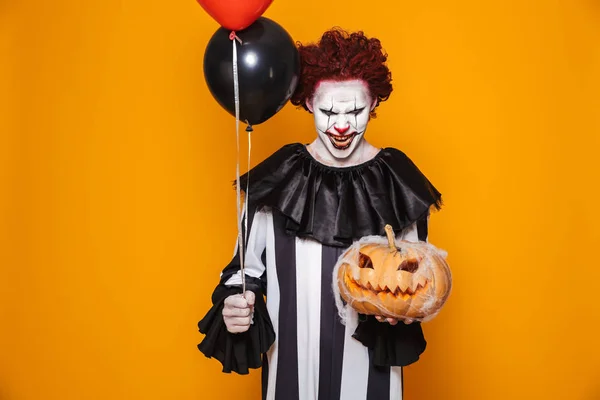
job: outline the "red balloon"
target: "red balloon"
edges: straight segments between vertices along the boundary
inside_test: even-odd
[[[223,27],[233,31],[237,31],[245,29],[257,20],[266,10],[274,0],[197,0],[207,13]]]

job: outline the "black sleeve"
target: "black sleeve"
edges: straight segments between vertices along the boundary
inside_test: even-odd
[[[206,336],[197,347],[207,358],[214,358],[221,362],[224,372],[229,373],[233,371],[239,374],[248,374],[250,368],[259,368],[262,364],[262,355],[266,353],[275,340],[275,333],[270,318],[268,314],[264,297],[266,293],[266,271],[260,279],[246,275],[246,289],[255,292],[255,301],[253,322],[248,331],[241,333],[232,333],[228,332],[222,316],[224,301],[228,296],[242,292],[242,285],[234,286],[224,284],[240,270],[240,262],[237,253],[223,271],[220,281],[212,295],[212,306],[198,325],[198,330]],[[259,253],[258,259],[263,259],[262,255],[265,249],[247,247],[246,251],[255,251]],[[252,224],[249,218],[248,225],[252,233]]]
[[[400,321],[395,325],[377,321],[376,317],[359,314],[359,322],[357,328],[352,336],[368,348],[373,349],[374,354],[373,363],[377,366],[406,366],[419,360],[420,355],[425,351],[427,345],[420,322],[416,321],[408,325]],[[416,222],[418,237],[420,241],[427,241],[428,229],[427,217]]]

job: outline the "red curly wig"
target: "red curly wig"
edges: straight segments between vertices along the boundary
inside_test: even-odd
[[[349,33],[341,29],[335,28],[324,33],[317,44],[303,45],[298,43],[301,65],[300,79],[295,91],[290,100],[293,105],[300,106],[307,110],[306,101],[311,99],[319,82],[323,80],[334,80],[338,81],[355,79],[364,81],[368,87],[372,98],[377,100],[376,105],[388,99],[392,91],[391,73],[386,64],[387,57],[382,48],[380,41],[375,38],[367,38],[362,31]],[[371,113],[371,117],[375,117],[375,107]]]

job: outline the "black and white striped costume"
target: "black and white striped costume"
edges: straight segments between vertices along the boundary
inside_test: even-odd
[[[354,312],[344,326],[339,319],[332,289],[333,269],[339,257],[353,241],[367,235],[384,235],[384,224],[390,224],[401,237],[410,240],[427,240],[427,222],[431,207],[440,208],[441,196],[410,160],[398,150],[385,148],[372,160],[354,167],[334,168],[319,164],[301,144],[286,145],[250,172],[249,229],[246,247],[246,283],[257,295],[253,325],[243,334],[227,333],[221,314],[225,297],[241,291],[241,279],[237,254],[221,275],[220,283],[213,294],[213,307],[199,324],[200,331],[207,335],[198,348],[208,357],[218,358],[225,372],[248,373],[249,368],[263,367],[263,399],[288,400],[371,400],[402,399],[402,367],[417,361],[426,345],[420,323],[390,325]]]

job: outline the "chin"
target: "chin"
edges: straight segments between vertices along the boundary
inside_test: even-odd
[[[326,146],[328,150],[334,158],[339,159],[346,159],[352,155],[358,146],[360,139],[359,137],[355,137],[352,142],[348,146],[342,147],[336,146],[327,139]]]
[[[353,153],[354,149],[351,147],[347,149],[338,149],[333,146],[329,145],[328,144],[328,149],[332,156],[336,159],[337,159],[341,160],[346,159]]]

